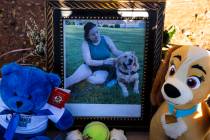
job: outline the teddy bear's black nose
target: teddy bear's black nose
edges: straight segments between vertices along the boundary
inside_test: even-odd
[[[16,104],[17,108],[21,107],[23,103],[21,101],[17,101]]]
[[[164,90],[167,96],[171,98],[176,98],[180,96],[181,95],[178,89],[172,85],[170,84],[165,84],[164,86]]]

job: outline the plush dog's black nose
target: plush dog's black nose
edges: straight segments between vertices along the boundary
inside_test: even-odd
[[[171,98],[176,98],[180,96],[181,95],[178,89],[172,85],[170,84],[165,84],[164,86],[164,90],[167,96]]]
[[[17,108],[21,107],[23,103],[21,101],[17,101],[16,104]]]

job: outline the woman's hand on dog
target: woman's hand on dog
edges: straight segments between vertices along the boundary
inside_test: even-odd
[[[114,65],[115,63],[115,59],[113,58],[110,58],[103,60],[103,64],[106,65]]]

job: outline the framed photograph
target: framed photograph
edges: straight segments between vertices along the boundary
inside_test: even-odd
[[[62,1],[48,0],[46,4],[47,32],[47,70],[52,71],[60,75],[62,80],[62,88],[71,89],[71,99],[66,105],[76,119],[75,127],[79,127],[94,120],[102,121],[110,127],[129,129],[148,129],[151,115],[150,93],[152,82],[161,60],[161,51],[163,24],[164,15],[163,15],[165,3],[161,2],[120,1]]]

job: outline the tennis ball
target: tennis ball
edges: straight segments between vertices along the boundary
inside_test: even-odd
[[[89,140],[109,140],[110,133],[108,128],[107,127],[104,123],[97,121],[93,121],[95,122],[92,122],[87,125],[86,126],[84,129],[83,133],[83,137]]]

